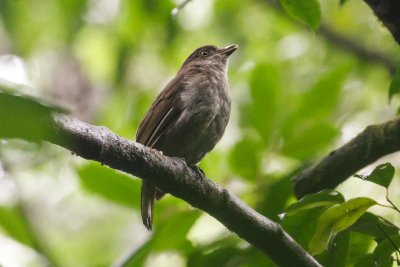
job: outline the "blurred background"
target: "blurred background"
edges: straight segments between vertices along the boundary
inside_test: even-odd
[[[399,57],[400,50],[391,36],[362,1],[349,1],[341,6],[338,0],[321,1],[321,26],[317,31],[284,13],[274,1],[260,0],[194,0],[179,8],[180,1],[77,0],[63,1],[0,0],[0,83],[13,86],[18,93],[30,95],[65,108],[73,116],[90,123],[105,126],[127,139],[134,139],[139,122],[158,93],[176,73],[185,58],[197,47],[212,43],[220,47],[237,43],[241,47],[231,58],[228,74],[233,102],[231,120],[222,141],[199,164],[207,176],[231,190],[259,212],[276,221],[286,206],[295,201],[289,179],[300,170],[351,139],[368,125],[383,122],[395,117],[399,103],[398,98],[388,102],[388,88]],[[167,196],[157,203],[153,234],[142,225],[139,212],[140,180],[78,157],[63,149],[46,143],[37,144],[18,140],[3,140],[0,144],[0,266],[117,266],[129,258],[132,266],[272,266],[266,257],[223,227],[219,222],[176,198]],[[369,196],[378,201],[385,201],[385,190],[352,177],[338,188],[346,198]],[[399,196],[399,183],[395,180],[390,192],[395,203]],[[400,167],[398,154],[381,160]],[[399,217],[381,209],[375,211],[399,223]]]

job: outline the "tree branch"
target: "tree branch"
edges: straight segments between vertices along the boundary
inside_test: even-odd
[[[201,176],[199,172],[190,167],[181,159],[167,157],[156,151],[134,142],[125,139],[115,134],[105,127],[93,126],[59,113],[29,98],[7,94],[0,92],[0,138],[18,138],[36,141],[47,141],[63,147],[84,158],[97,161],[112,168],[137,176],[154,184],[162,190],[186,201],[190,204],[208,213],[242,238],[262,251],[280,266],[320,266],[320,264],[301,247],[283,230],[281,226],[258,213],[225,189],[207,178]],[[28,122],[32,120],[36,123]]]
[[[388,70],[391,75],[395,74],[397,64],[395,60],[387,54],[379,51],[375,49],[373,50],[361,45],[359,41],[349,38],[333,30],[332,28],[325,24],[321,24],[320,28],[318,30],[322,37],[336,46],[347,52],[351,53],[356,56],[361,60],[367,62],[380,64]]]
[[[390,74],[394,75],[396,68],[397,64],[395,59],[388,54],[378,50],[375,48],[371,49],[361,44],[360,41],[350,37],[337,32],[331,27],[328,24],[322,23],[318,30],[319,35],[325,39],[331,44],[344,51],[352,54],[357,57],[362,61],[372,63],[376,63],[380,64],[388,70]],[[264,0],[261,2],[265,3],[276,11],[280,13],[285,13],[277,0]],[[296,23],[300,25],[304,28],[304,23]],[[295,23],[295,19],[291,21]]]
[[[400,118],[381,124],[368,126],[366,129],[349,142],[338,149],[333,151],[327,156],[320,161],[317,165],[307,169],[293,178],[295,195],[299,198],[307,194],[314,193],[327,188],[334,188],[360,169],[372,163],[383,156],[400,150]]]
[[[375,14],[382,22],[391,33],[395,40],[400,46],[400,0],[363,0],[368,4]]]
[[[293,178],[295,194],[299,198],[307,194],[317,192],[323,189],[335,187],[357,171],[362,168],[372,163],[383,156],[400,150],[400,139],[398,138],[400,131],[399,120],[397,119],[381,125],[370,126],[350,142],[337,150],[332,152],[320,161],[316,166],[309,168]],[[361,59],[380,63],[387,68],[390,73],[394,75],[396,63],[385,54],[368,49],[360,45],[355,41],[340,35],[325,25],[321,25],[319,32],[324,37],[339,47],[352,52]],[[400,0],[363,0],[368,4],[375,14],[389,30],[396,41],[400,45]],[[273,0],[265,0],[263,1],[281,12],[280,4]]]
[[[113,133],[106,128],[93,126],[68,117],[63,115],[56,115],[54,119],[54,136],[49,141],[68,149],[85,158],[98,161],[103,164],[139,177],[153,183],[163,191],[169,193],[186,201],[193,206],[205,211],[221,222],[229,229],[262,251],[281,266],[320,266],[317,262],[305,251],[282,229],[280,225],[266,218],[253,210],[238,198],[231,194],[224,188],[205,177],[201,177],[199,173],[187,166],[183,160],[176,158],[169,158],[156,151],[134,142],[125,139]]]

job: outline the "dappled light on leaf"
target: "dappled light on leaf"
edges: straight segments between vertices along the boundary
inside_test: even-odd
[[[313,194],[307,195],[298,201],[289,206],[286,210],[286,214],[290,215],[300,211],[317,207],[324,206],[332,206],[336,204],[339,204],[344,202],[344,198],[339,192],[332,190],[323,190],[323,191]]]
[[[318,221],[317,228],[309,245],[309,249],[312,254],[318,254],[325,250],[331,237],[337,233],[346,229],[356,222],[366,211],[366,210],[377,203],[373,199],[365,198],[357,198],[351,199],[347,201],[342,204],[338,204],[329,208],[322,213]]]

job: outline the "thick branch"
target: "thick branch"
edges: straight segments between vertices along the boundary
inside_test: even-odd
[[[93,126],[63,115],[56,115],[54,119],[54,131],[50,138],[46,140],[66,148],[87,159],[95,160],[103,164],[139,177],[153,183],[163,191],[185,200],[193,206],[205,211],[217,219],[229,229],[265,253],[280,266],[320,266],[317,262],[305,251],[276,223],[259,214],[225,189],[207,178],[202,178],[198,172],[187,166],[183,160],[176,158],[169,158],[156,151],[134,142],[125,139],[113,133],[106,128]]]
[[[181,159],[167,157],[156,151],[139,144],[120,137],[104,127],[93,126],[59,113],[52,109],[28,97],[15,96],[9,93],[4,93],[0,91],[0,138],[18,138],[35,141],[47,141],[63,147],[84,158],[97,161],[104,165],[129,173],[151,182],[162,190],[186,201],[193,206],[205,211],[218,220],[229,229],[265,253],[280,266],[320,266],[318,262],[313,258],[302,248],[282,229],[280,225],[259,214],[225,189],[207,178],[201,176],[199,172],[190,167]]]
[[[296,196],[299,198],[307,194],[317,192],[323,189],[330,188],[334,188],[360,169],[372,163],[383,156],[400,150],[400,118],[382,124],[369,126],[362,132],[352,140],[338,149],[332,152],[324,158],[315,166],[305,170],[294,178],[294,188]]]
[[[370,7],[373,11],[376,16],[378,17],[391,33],[394,38],[399,45],[400,43],[400,0],[364,0]]]

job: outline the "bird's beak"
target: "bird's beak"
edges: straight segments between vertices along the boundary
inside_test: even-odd
[[[236,44],[232,44],[234,45],[230,45],[220,49],[219,50],[218,54],[222,54],[226,55],[226,57],[230,56],[233,52],[237,50],[240,47]]]

